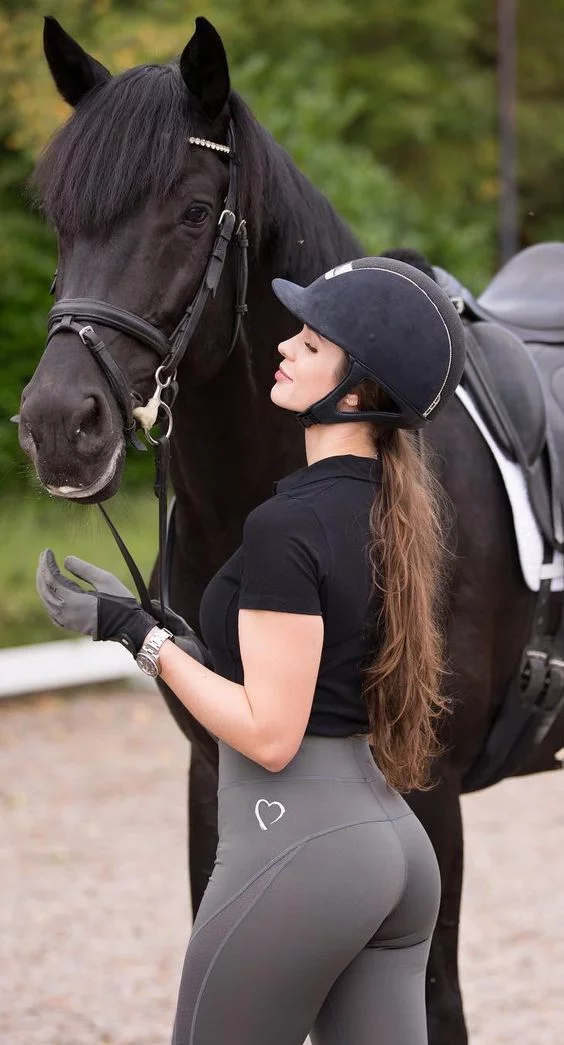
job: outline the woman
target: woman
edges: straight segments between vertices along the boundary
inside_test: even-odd
[[[124,641],[147,672],[159,673],[195,717],[219,739],[219,843],[214,870],[194,924],[181,981],[173,1043],[179,1045],[301,1045],[309,1031],[313,1045],[422,1045],[427,1041],[423,979],[439,902],[440,883],[435,856],[425,831],[398,792],[428,786],[428,764],[437,751],[434,727],[445,703],[440,694],[441,644],[438,622],[440,532],[433,483],[404,429],[422,427],[449,401],[465,362],[463,330],[453,305],[432,280],[411,266],[387,258],[357,259],[326,274],[306,288],[274,279],[274,293],[305,326],[279,348],[282,359],[270,397],[278,407],[296,412],[305,429],[307,466],[277,483],[275,495],[247,516],[242,545],[211,581],[201,602],[201,625],[216,671],[183,652],[112,576],[72,557],[64,564],[96,589],[89,592],[60,575],[51,552],[42,553],[37,586],[53,620],[99,638]]]

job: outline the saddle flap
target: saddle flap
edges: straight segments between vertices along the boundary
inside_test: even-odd
[[[546,441],[547,419],[544,394],[539,373],[531,354],[523,343],[513,334],[496,324],[480,321],[472,324],[471,331],[478,348],[479,357],[478,364],[482,370],[487,369],[493,395],[499,400],[521,445],[521,449],[529,467],[539,458]],[[515,449],[510,436],[496,425],[496,436],[509,456],[515,459]],[[485,417],[491,417],[491,410],[481,402]],[[482,401],[479,390],[473,389],[473,393]],[[471,343],[468,352],[472,353]]]

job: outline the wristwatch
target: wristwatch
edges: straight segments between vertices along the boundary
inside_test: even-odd
[[[149,639],[146,639],[143,645],[139,651],[136,658],[136,663],[143,672],[151,677],[155,678],[160,675],[160,671],[159,652],[164,642],[168,639],[173,639],[173,635],[169,630],[162,628],[158,628],[153,631]]]

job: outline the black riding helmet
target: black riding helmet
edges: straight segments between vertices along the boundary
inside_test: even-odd
[[[349,356],[350,364],[345,377],[333,391],[296,417],[305,427],[318,423],[369,421],[386,427],[421,428],[434,418],[451,397],[462,376],[465,359],[464,331],[459,315],[448,297],[435,281],[409,264],[383,257],[369,257],[355,260],[330,270],[305,288],[278,277],[271,282],[276,296],[294,316],[313,330],[341,347]],[[345,393],[367,378],[374,381],[389,394],[397,409],[388,411],[359,411],[352,413],[337,410],[337,405]]]

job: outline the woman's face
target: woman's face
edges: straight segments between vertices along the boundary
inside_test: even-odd
[[[279,407],[298,412],[304,411],[334,389],[341,379],[346,368],[346,354],[340,347],[305,326],[298,334],[277,346],[283,360],[275,374],[275,382],[270,394],[271,401]]]

